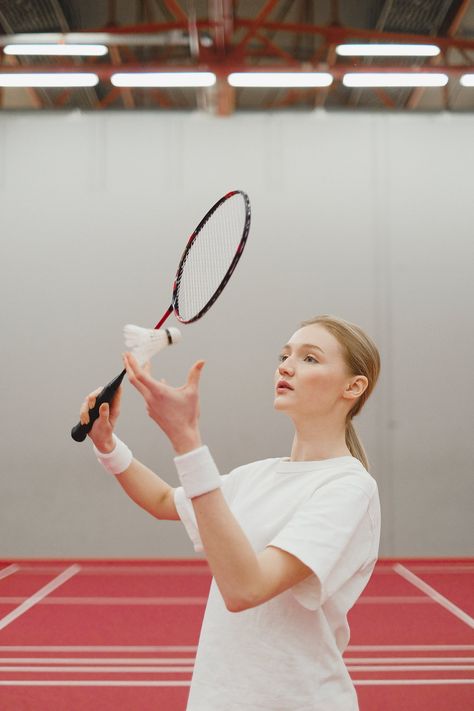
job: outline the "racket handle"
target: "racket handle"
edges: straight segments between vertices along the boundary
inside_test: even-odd
[[[83,442],[90,431],[95,421],[99,416],[99,409],[102,404],[111,402],[123,379],[127,370],[123,370],[121,374],[115,378],[103,388],[97,397],[96,402],[93,408],[89,410],[89,417],[90,419],[88,424],[77,423],[71,430],[71,437],[77,442]]]

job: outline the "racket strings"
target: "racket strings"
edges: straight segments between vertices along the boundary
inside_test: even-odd
[[[238,192],[222,202],[201,227],[199,232],[184,258],[182,268],[177,280],[177,308],[180,318],[184,321],[189,321],[202,311],[219,289],[235,257],[245,229],[247,217],[246,203],[242,195]]]

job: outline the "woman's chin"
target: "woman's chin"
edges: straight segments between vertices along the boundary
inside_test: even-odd
[[[279,411],[288,411],[289,407],[287,401],[286,403],[283,397],[277,395],[274,400],[274,409],[278,410]]]

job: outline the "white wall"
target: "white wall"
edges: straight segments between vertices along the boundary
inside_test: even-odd
[[[470,389],[474,348],[472,324],[473,116],[339,113],[237,115],[225,120],[199,114],[132,113],[0,114],[0,243],[2,454],[0,476],[0,556],[185,557],[194,553],[180,522],[158,522],[136,507],[97,465],[87,442],[78,446],[68,435],[84,395],[121,371],[122,327],[127,321],[152,327],[170,302],[172,276],[185,240],[207,207],[228,189],[243,188],[250,194],[253,211],[249,245],[224,295],[200,323],[183,327],[183,342],[155,362],[154,373],[174,384],[183,382],[190,364],[202,356],[207,362],[202,379],[202,431],[223,473],[251,459],[289,455],[292,435],[290,423],[273,409],[272,379],[279,348],[304,319],[320,313],[333,313],[362,325],[376,341],[382,354],[382,374],[375,392],[355,423],[368,452],[382,499],[382,556],[470,556],[473,465],[472,411]],[[170,445],[148,418],[139,397],[127,383],[118,433],[139,457],[173,485],[177,485]]]

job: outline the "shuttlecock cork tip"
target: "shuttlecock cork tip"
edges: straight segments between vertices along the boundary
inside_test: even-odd
[[[174,327],[170,327],[172,328],[166,329],[169,333],[173,344],[174,344],[181,340],[182,336],[180,330]]]

